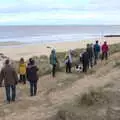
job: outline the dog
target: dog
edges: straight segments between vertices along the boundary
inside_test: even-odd
[[[83,66],[80,64],[79,64],[75,66],[75,70],[78,72],[82,72],[83,70]]]

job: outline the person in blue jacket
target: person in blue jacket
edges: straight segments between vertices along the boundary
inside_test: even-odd
[[[99,58],[100,50],[100,48],[99,41],[96,41],[96,44],[94,46],[94,58],[95,56],[94,61],[95,66],[96,65]]]
[[[55,77],[56,70],[56,66],[58,62],[57,59],[56,52],[54,48],[51,52],[50,59],[50,63],[52,66],[52,76]]]

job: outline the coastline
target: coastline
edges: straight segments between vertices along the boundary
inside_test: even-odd
[[[22,57],[25,57],[23,58],[28,59],[33,56],[37,56],[46,55],[48,56],[50,53],[52,48],[55,48],[57,52],[62,52],[70,50],[68,49],[84,48],[85,48],[87,43],[92,43],[94,44],[96,40],[96,39],[92,39],[94,40],[88,40],[72,41],[68,42],[52,43],[39,44],[37,43],[31,44],[27,44],[21,45],[21,43],[19,47],[19,45],[12,47],[14,46],[7,46],[9,45],[1,47],[0,48],[0,52],[4,54],[14,60],[18,60]],[[109,45],[113,44],[120,43],[120,37],[103,37],[105,38],[98,39],[100,44],[102,44],[106,40]]]

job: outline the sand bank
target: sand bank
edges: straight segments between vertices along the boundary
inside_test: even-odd
[[[17,60],[21,58],[19,57],[24,57],[25,59],[29,59],[27,58],[34,56],[49,55],[52,47],[53,48],[54,48],[58,51],[56,52],[68,51],[66,50],[78,48],[83,48],[85,47],[87,43],[95,43],[95,40],[79,40],[81,41],[69,42],[53,43],[39,44],[35,44],[23,45],[12,47],[13,46],[2,47],[0,48],[0,52],[5,54],[7,56],[13,59],[13,60]],[[119,38],[115,38],[111,37],[113,38],[105,38],[100,40],[98,39],[101,45],[104,41],[107,41],[109,45],[110,44],[120,43],[120,38],[118,37]],[[50,46],[51,48],[49,48]]]

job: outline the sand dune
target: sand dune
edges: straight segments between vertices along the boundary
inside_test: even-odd
[[[60,107],[60,106],[64,106],[66,102],[67,103],[72,102],[76,97],[77,96],[82,95],[85,91],[89,91],[89,88],[94,87],[102,87],[109,83],[110,82],[114,82],[115,80],[119,81],[119,77],[120,71],[118,68],[114,68],[112,62],[113,61],[120,58],[120,54],[118,53],[111,56],[107,64],[104,61],[103,63],[99,62],[99,64],[93,69],[96,69],[96,72],[93,72],[93,74],[83,75],[80,76],[80,74],[72,73],[72,75],[61,72],[57,73],[57,75],[56,80],[52,80],[50,76],[50,75],[45,76],[41,78],[40,79],[38,86],[38,95],[35,97],[29,97],[28,94],[28,86],[21,86],[23,85],[18,86],[17,91],[17,95],[19,94],[17,102],[10,105],[6,105],[2,104],[3,103],[1,100],[1,107],[0,109],[1,113],[5,113],[0,115],[1,120],[3,118],[5,118],[7,120],[27,120],[25,119],[34,120],[48,120],[50,119],[45,119],[53,116],[54,116]],[[2,98],[1,98],[2,100],[4,99]]]

